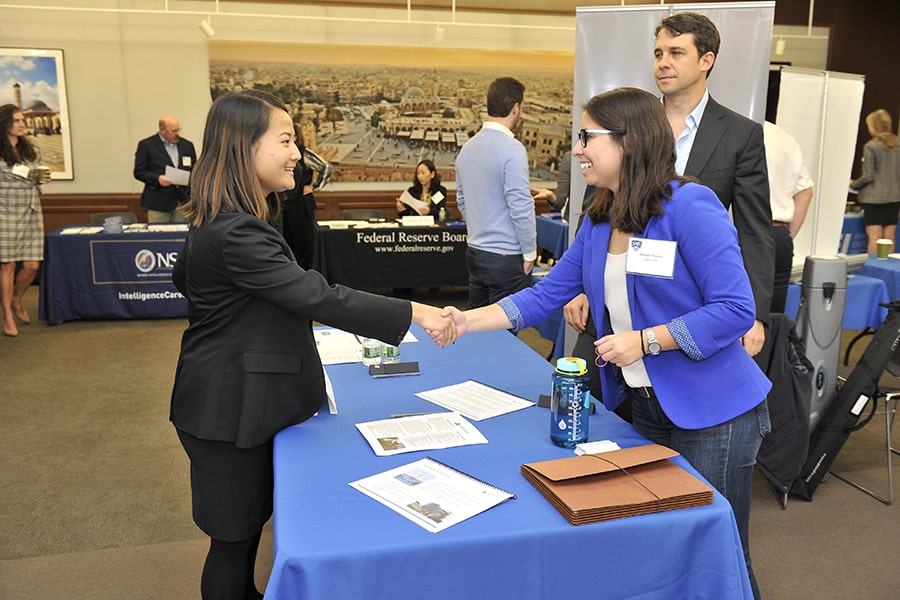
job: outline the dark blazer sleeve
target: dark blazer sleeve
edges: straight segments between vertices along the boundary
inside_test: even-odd
[[[200,438],[235,442],[238,447],[253,447],[266,442],[282,429],[308,419],[322,404],[325,398],[324,374],[311,329],[313,320],[367,337],[398,344],[411,324],[411,304],[407,301],[373,295],[340,286],[330,286],[318,272],[300,269],[283,239],[272,227],[249,215],[219,214],[213,221],[196,228],[192,227],[172,276],[188,299],[189,326],[183,336],[172,396],[170,417],[177,428]]]
[[[768,322],[774,283],[774,242],[767,170],[761,125],[720,105],[710,98],[698,129],[685,170],[685,175],[694,176],[703,184],[712,189],[726,208],[730,209],[755,299],[757,320]]]
[[[147,186],[154,188],[158,187],[158,177],[164,173],[166,164],[170,164],[171,162],[161,142],[152,136],[139,142],[135,154],[133,174],[136,179],[142,182]]]

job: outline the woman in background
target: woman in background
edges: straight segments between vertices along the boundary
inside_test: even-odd
[[[310,325],[315,321],[398,345],[412,322],[422,325],[440,346],[455,340],[455,325],[436,308],[329,285],[319,272],[302,270],[282,237],[272,225],[278,204],[269,200],[294,185],[294,169],[302,158],[294,142],[293,124],[284,104],[267,93],[251,90],[219,96],[207,116],[202,152],[191,176],[192,197],[186,211],[191,226],[173,271],[173,282],[188,301],[188,326],[183,335],[172,394],[170,417],[190,461],[193,518],[211,540],[200,583],[203,600],[260,600],[253,578],[257,550],[263,526],[271,515],[273,500],[272,444],[276,432],[312,417],[326,399],[324,374]]]
[[[445,212],[445,218],[449,217],[446,206],[447,196],[447,190],[441,183],[440,177],[432,160],[424,159],[417,164],[412,186],[406,191],[415,199],[427,204],[420,212],[398,199],[396,201],[397,216],[432,215],[437,222],[442,208]]]
[[[891,252],[894,251],[896,229],[900,212],[900,151],[897,147],[897,137],[892,131],[892,120],[890,115],[885,109],[879,109],[870,113],[865,119],[871,139],[866,143],[863,150],[862,171],[860,177],[850,182],[850,189],[858,192],[858,201],[864,208],[863,219],[868,240],[867,252],[873,254],[877,252],[877,240],[882,238],[891,239]]]
[[[635,429],[650,440],[676,450],[732,503],[754,594],[759,593],[750,564],[748,533],[753,469],[762,438],[770,428],[765,397],[772,386],[739,341],[755,320],[755,304],[734,228],[722,204],[710,189],[676,175],[674,139],[663,106],[655,95],[633,88],[618,88],[594,97],[586,103],[573,155],[579,160],[585,182],[599,189],[573,244],[539,284],[502,299],[496,304],[463,312],[448,306],[443,313],[454,317],[458,332],[532,327],[583,291],[587,295],[600,337],[595,343],[604,405],[611,410],[630,397]],[[667,596],[684,595],[673,588]]]
[[[318,241],[318,234],[315,213],[316,206],[314,192],[319,190],[329,182],[333,169],[331,164],[307,147],[301,124],[297,123],[294,127],[297,145],[302,157],[294,170],[294,189],[285,191],[282,196],[282,222],[281,229],[286,241],[293,251],[298,264],[305,269],[309,269],[312,265]]]
[[[34,280],[43,259],[44,239],[43,221],[40,198],[40,185],[50,181],[49,169],[40,175],[41,156],[39,149],[33,145],[27,137],[24,115],[15,104],[0,105],[0,187],[0,300],[3,310],[3,334],[13,338],[19,335],[16,319],[23,324],[30,324],[30,316],[22,304],[22,299],[27,288]],[[16,274],[16,262],[22,262],[22,269]]]

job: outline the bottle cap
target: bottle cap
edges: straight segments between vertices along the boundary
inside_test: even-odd
[[[566,357],[558,359],[556,369],[558,373],[581,375],[587,374],[587,367],[586,362],[584,359],[573,357]]]

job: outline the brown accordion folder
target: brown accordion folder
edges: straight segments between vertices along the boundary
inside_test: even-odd
[[[521,465],[522,473],[553,505],[571,524],[578,525],[643,514],[711,504],[714,495],[711,487],[668,459],[679,453],[660,445],[650,444],[614,451],[526,464]]]

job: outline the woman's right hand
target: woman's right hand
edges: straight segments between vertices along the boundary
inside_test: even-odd
[[[396,211],[399,213],[404,211],[405,210],[405,206],[398,198],[395,202]]]
[[[585,294],[581,293],[564,306],[564,316],[567,323],[580,333],[584,332],[587,319],[589,312],[589,303]]]

